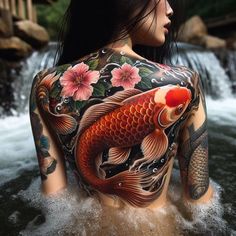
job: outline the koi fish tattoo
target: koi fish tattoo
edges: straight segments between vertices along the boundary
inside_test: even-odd
[[[32,90],[32,121],[33,131],[41,124],[34,110],[36,106],[46,125],[50,127],[63,149],[65,159],[69,164],[78,180],[80,186],[90,194],[98,192],[114,196],[135,207],[144,207],[150,204],[160,196],[165,185],[170,162],[176,155],[178,147],[178,132],[199,100],[197,84],[194,78],[195,73],[184,67],[171,67],[146,60],[139,60],[115,52],[109,49],[103,49],[81,60],[49,70],[38,78],[35,79]],[[194,133],[194,147],[189,152],[192,158],[188,165],[190,176],[203,175],[207,163],[202,161],[201,156],[205,155],[204,142],[199,140],[204,140],[205,134],[198,135]],[[202,187],[201,182],[208,177],[205,176],[198,180],[194,177],[191,183],[191,192],[193,196],[198,195]],[[36,147],[38,155],[41,159],[41,152],[46,149],[37,144],[40,139],[35,132]],[[51,174],[55,169],[50,168],[45,174]],[[45,173],[45,169],[41,168],[41,173]],[[202,163],[201,169],[197,166]],[[184,145],[186,151],[188,145]]]

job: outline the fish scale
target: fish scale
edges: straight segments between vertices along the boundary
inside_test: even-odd
[[[84,140],[79,144],[80,148],[80,157],[97,156],[101,152],[110,147],[118,146],[129,147],[137,144],[141,142],[146,135],[154,130],[154,126],[152,120],[153,112],[151,109],[155,110],[154,105],[153,95],[150,93],[144,97],[140,98],[138,102],[132,99],[129,103],[105,115],[95,122],[93,126],[89,127],[81,136],[80,140]],[[141,101],[147,108],[144,116],[141,113]],[[122,128],[121,121],[126,123],[125,129]],[[120,136],[124,137],[123,139],[119,139]],[[129,119],[130,123],[126,121]],[[133,113],[129,112],[133,110]],[[88,147],[94,147],[89,149]],[[86,159],[84,162],[88,161]]]
[[[106,143],[110,143],[110,140],[114,138],[113,131],[115,135],[115,140],[117,137],[120,141],[117,145],[127,146],[131,146],[141,141],[135,133],[148,133],[155,128],[150,126],[150,121],[152,118],[152,112],[150,108],[141,110],[142,107],[141,104],[133,105],[127,105],[122,107],[109,114],[108,113],[106,118],[102,117],[93,128],[98,129],[100,132],[105,131],[105,137],[103,136],[104,139],[106,139]],[[121,137],[127,136],[126,137],[123,142],[119,139],[120,135]],[[102,126],[103,120],[105,120],[104,124],[106,125]],[[110,130],[107,130],[107,126],[108,128],[110,123]],[[149,104],[151,99],[152,101],[153,98],[149,98]],[[112,143],[111,144],[112,146],[116,146]],[[89,129],[87,132],[90,133]]]
[[[190,102],[191,98],[191,92],[186,88],[173,85],[155,89],[145,92],[135,90],[121,91],[110,97],[104,99],[104,103],[97,104],[92,106],[85,112],[80,124],[79,134],[76,146],[76,164],[79,171],[85,182],[95,189],[106,194],[113,194],[120,197],[132,205],[143,206],[155,199],[160,193],[161,187],[152,192],[147,191],[143,189],[141,183],[151,182],[151,175],[145,172],[138,172],[133,170],[137,165],[140,166],[164,155],[168,147],[168,138],[165,133],[164,129],[174,123],[182,114]],[[143,157],[134,161],[130,169],[119,173],[109,178],[100,178],[99,169],[99,159],[104,151],[109,149],[108,156],[108,161],[101,164],[112,164],[118,165],[125,162],[129,156],[132,146],[139,144],[143,153]],[[176,120],[172,119],[168,120],[168,117],[172,117],[176,112],[180,105],[183,108],[179,114],[174,116]],[[170,108],[166,103],[166,98],[175,103]],[[163,121],[166,125],[163,129],[159,121]],[[166,115],[169,110],[169,116]]]

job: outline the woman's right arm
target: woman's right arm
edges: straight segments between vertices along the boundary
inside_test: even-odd
[[[35,90],[36,92],[36,87],[38,83],[38,80],[42,79],[39,74],[36,75],[32,86],[30,98],[30,118],[32,131],[34,139],[35,145],[38,161],[42,182],[42,192],[45,194],[51,194],[56,193],[61,190],[65,188],[67,184],[67,180],[63,155],[60,149],[55,135],[45,121],[46,121],[42,114],[41,110],[36,101],[37,100]]]
[[[205,97],[203,89],[199,76],[197,75],[195,78],[199,93],[199,101],[198,105],[191,113],[180,133],[180,141],[179,146],[178,155],[180,170],[181,177],[184,189],[184,199],[191,202],[195,203],[199,203],[208,202],[212,198],[213,192],[212,186],[209,184],[208,161],[208,141],[207,118],[207,113],[206,108]]]

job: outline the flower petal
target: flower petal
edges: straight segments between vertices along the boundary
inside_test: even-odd
[[[66,71],[60,79],[60,83],[62,86],[66,86],[68,83],[72,83],[74,81],[75,77],[75,75],[72,69],[71,69],[67,71]]]
[[[78,89],[78,87],[74,85],[73,86],[69,85],[71,86],[66,86],[62,89],[61,93],[61,97],[62,96],[70,97],[74,95],[75,91],[79,90]]]
[[[99,71],[88,71],[84,76],[83,80],[83,84],[91,85],[89,84],[93,83],[97,83],[98,80],[100,75]]]
[[[83,86],[81,85],[76,92],[75,92],[73,97],[75,101],[80,100],[87,100],[92,96],[93,88],[92,86]]]
[[[112,77],[119,77],[117,78],[122,77],[123,72],[121,68],[115,68],[111,71]]]
[[[83,62],[82,62],[78,64],[76,64],[75,67],[74,65],[72,69],[76,74],[80,75],[79,76],[84,74],[89,70],[89,66],[87,65]]]
[[[113,86],[117,87],[121,86],[125,88],[125,89],[130,88],[134,88],[137,83],[141,81],[141,78],[139,74],[138,75],[139,69],[136,67],[134,67],[129,64],[126,63],[122,65],[121,68],[117,69],[117,68],[112,71],[112,77],[111,82]]]

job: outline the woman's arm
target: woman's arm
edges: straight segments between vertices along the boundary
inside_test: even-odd
[[[207,120],[207,114],[206,109],[205,98],[203,88],[201,85],[199,77],[198,76],[199,84],[198,82],[199,98],[199,102],[198,106],[193,109],[184,126],[180,133],[180,140],[178,154],[181,178],[184,189],[184,198],[189,201],[197,203],[198,202],[207,202],[212,196],[213,191],[211,186],[209,186],[208,156],[208,143]]]
[[[35,93],[37,84],[37,80],[40,80],[39,76],[36,76],[32,87],[30,99],[30,114],[31,126],[33,134],[36,150],[39,166],[42,182],[42,189],[43,193],[48,194],[53,194],[66,187],[67,183],[66,171],[65,170],[65,165],[62,153],[57,142],[56,136],[53,133],[48,125],[46,125],[45,118],[40,114],[40,109],[37,105],[36,100],[36,95]]]

